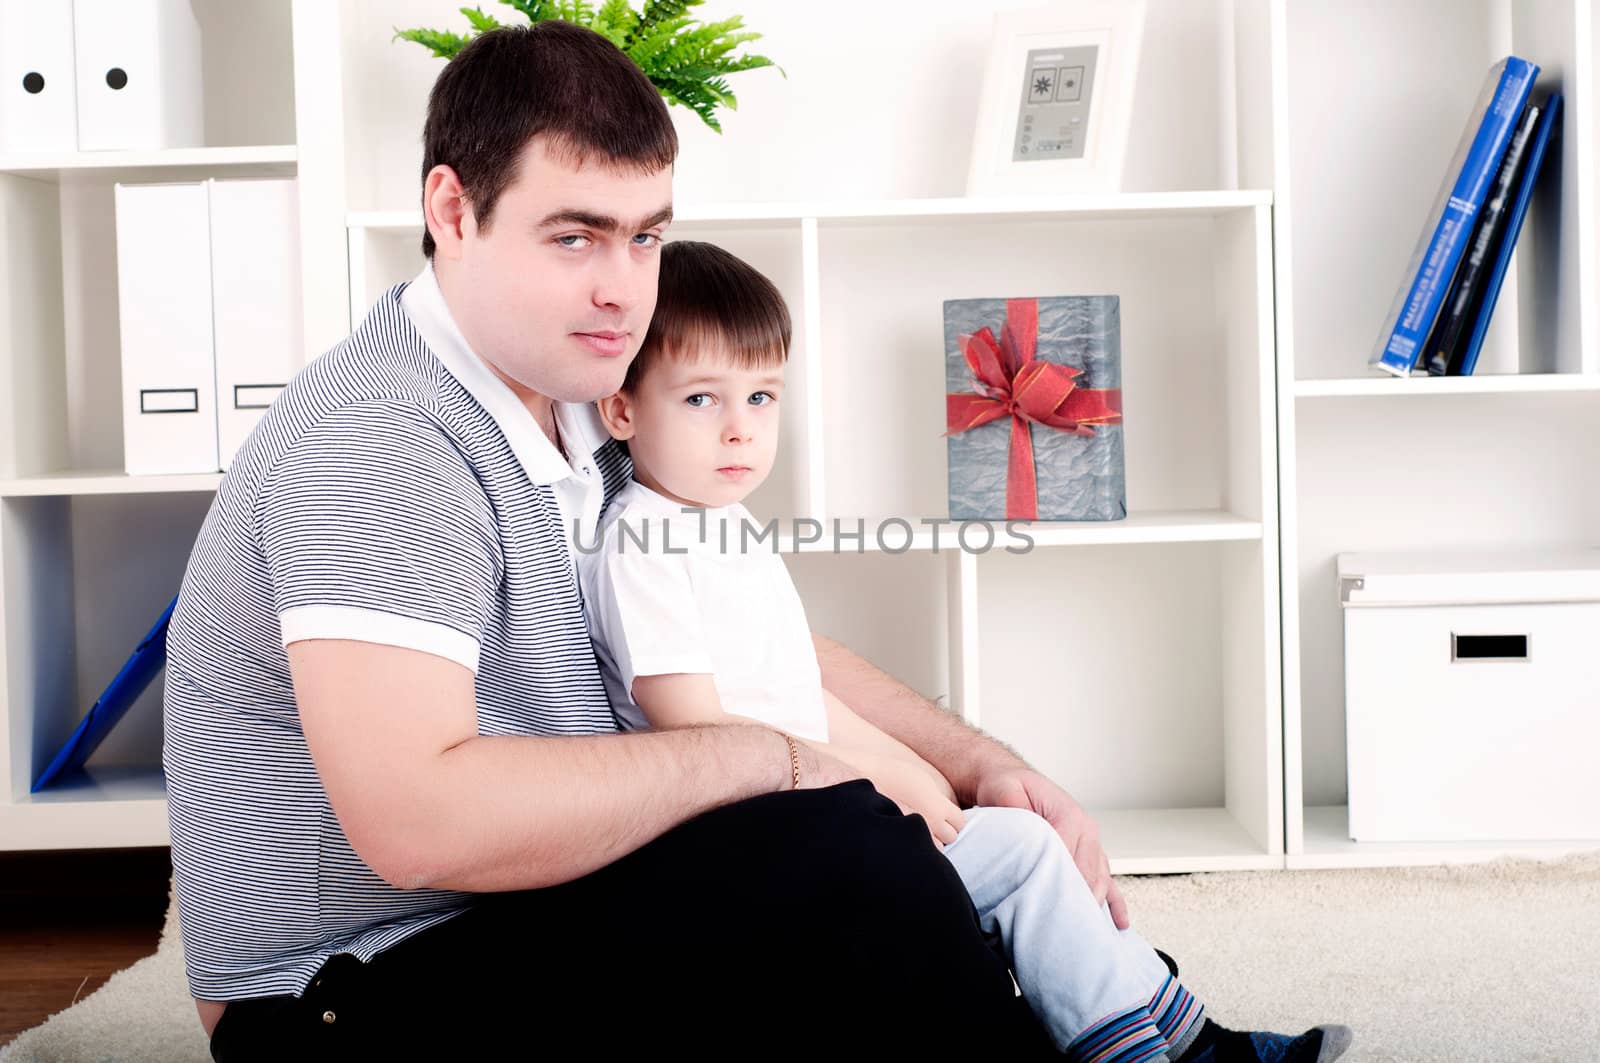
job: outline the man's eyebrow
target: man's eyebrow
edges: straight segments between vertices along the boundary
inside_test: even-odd
[[[673,209],[669,204],[636,224],[627,227],[615,217],[580,208],[563,208],[547,215],[536,226],[541,229],[564,225],[576,225],[609,233],[625,231],[637,232],[672,221]]]

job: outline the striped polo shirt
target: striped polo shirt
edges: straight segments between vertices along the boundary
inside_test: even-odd
[[[309,755],[294,699],[285,645],[307,637],[351,639],[423,650],[474,668],[478,734],[562,735],[617,730],[587,630],[572,548],[572,521],[591,522],[632,473],[628,458],[587,404],[555,406],[565,460],[517,397],[470,350],[449,315],[431,268],[385,294],[353,335],[303,369],[270,409],[225,476],[191,555],[169,631],[164,748],[173,861],[190,992],[214,1001],[301,992],[327,957],[345,951],[364,959],[470,906],[468,892],[390,887],[357,856],[341,829]]]

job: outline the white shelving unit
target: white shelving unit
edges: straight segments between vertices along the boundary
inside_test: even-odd
[[[783,289],[796,321],[781,463],[748,504],[759,519],[773,519],[814,623],[1023,751],[1105,818],[1107,843],[1118,871],[1168,871],[1281,866],[1279,699],[1270,192],[1232,191],[1059,198],[1028,201],[943,200],[690,207],[680,210],[668,237],[712,240],[752,261]],[[942,300],[986,295],[1104,292],[1122,295],[1130,515],[1122,522],[1035,524],[1028,556],[1007,556],[1005,525],[974,522],[963,555],[953,523],[934,531],[919,522],[947,517]],[[350,215],[351,314],[357,321],[382,291],[420,269],[421,216],[413,211]],[[1051,646],[1052,676],[1020,674],[1043,637]],[[797,546],[792,521],[818,520],[822,540]],[[833,521],[866,534],[834,557]],[[1076,691],[1055,679],[1064,664],[1082,685]],[[1020,640],[995,636],[1021,625],[1036,633]],[[1082,590],[1035,600],[1040,586]],[[881,520],[906,521],[876,540]]]
[[[230,176],[237,171],[252,176],[285,176],[293,174],[297,153],[294,145],[253,147],[220,147],[133,151],[0,154],[0,173],[57,181],[68,175],[104,173],[115,173],[118,180],[182,180],[184,170],[202,169],[206,176]]]
[[[1345,839],[1339,620],[1331,576],[1334,552],[1419,544],[1577,543],[1600,537],[1600,503],[1584,475],[1600,460],[1600,349],[1594,312],[1595,252],[1594,0],[1407,0],[1376,6],[1321,0],[1152,0],[1124,194],[995,200],[959,198],[971,111],[951,117],[946,78],[869,66],[846,108],[828,69],[790,63],[788,82],[751,80],[721,139],[676,113],[682,143],[672,237],[718,241],[764,270],[788,298],[796,324],[780,464],[749,507],[772,520],[814,625],[1015,747],[1094,812],[1119,874],[1435,862],[1585,846],[1358,846]],[[84,784],[30,798],[27,785],[174,590],[218,477],[128,478],[121,468],[111,182],[292,172],[299,180],[308,357],[340,340],[383,290],[420,269],[419,125],[439,62],[391,39],[395,26],[459,24],[457,0],[237,4],[198,0],[207,45],[208,147],[194,151],[0,159],[0,720],[0,849],[158,844],[166,840],[157,688],[110,737]],[[942,311],[946,298],[1115,293],[1121,297],[1129,517],[1122,522],[1032,525],[1029,553],[1007,553],[1003,525],[972,521],[966,542],[996,541],[987,553],[961,551],[947,514]],[[1557,194],[1541,194],[1477,378],[1382,380],[1364,370],[1367,353],[1485,68],[1510,50],[1537,60],[1568,97]],[[953,0],[935,0],[910,32],[924,51],[955,57],[954,80],[975,75],[990,16]],[[776,57],[848,46],[816,37],[830,12],[709,0],[706,18],[744,13]],[[796,147],[824,112],[841,157],[864,161],[848,184]],[[835,554],[832,522],[866,535]],[[799,519],[819,521],[822,541],[795,542]],[[873,530],[890,517],[910,525],[879,543]],[[867,21],[888,14],[822,0]]]
[[[1276,0],[1277,299],[1285,704],[1286,860],[1289,867],[1342,867],[1459,862],[1508,855],[1548,856],[1600,846],[1600,838],[1563,843],[1359,844],[1349,839],[1345,769],[1342,628],[1333,557],[1343,551],[1592,544],[1600,539],[1600,511],[1592,484],[1600,443],[1600,339],[1596,322],[1595,16],[1592,0],[1416,0],[1380,5]],[[1564,122],[1498,304],[1477,375],[1467,378],[1379,378],[1364,366],[1487,68],[1509,53],[1541,64],[1538,92],[1560,90],[1565,97]]]
[[[304,311],[308,333],[325,346],[344,332],[343,155],[323,147],[338,138],[338,115],[317,104],[323,83],[305,84],[330,46],[321,5],[285,0],[239,5],[223,0],[194,0],[202,34],[206,147],[157,151],[0,155],[0,566],[0,850],[155,845],[168,841],[163,780],[160,770],[160,681],[156,682],[99,749],[86,779],[30,796],[29,786],[173,595],[220,476],[130,477],[123,473],[114,183],[295,176],[300,184]]]
[[[1197,93],[1193,70],[1146,85],[1154,149],[1128,194],[985,201],[924,195],[761,203],[700,196],[680,181],[674,235],[722,242],[763,269],[789,297],[797,325],[781,466],[750,504],[762,516],[868,523],[902,515],[918,528],[906,550],[867,539],[860,554],[832,555],[830,540],[787,555],[817,625],[1021,749],[1100,814],[1118,870],[1174,871],[1282,865],[1270,111],[1249,89],[1269,71],[1267,6],[1218,0],[1200,15],[1192,4],[1158,3],[1149,48],[1178,58],[1202,38],[1219,57]],[[155,690],[101,749],[90,784],[29,799],[26,785],[175,586],[216,477],[126,478],[120,467],[115,318],[93,310],[113,298],[109,188],[113,179],[288,171],[300,178],[309,355],[338,340],[378,294],[420,267],[416,133],[438,62],[390,43],[394,24],[449,24],[459,4],[414,0],[381,10],[344,2],[335,33],[326,6],[281,0],[236,34],[210,18],[207,42],[225,53],[255,36],[278,63],[255,77],[278,97],[279,124],[248,139],[226,128],[200,152],[0,160],[9,242],[35,275],[8,269],[7,298],[39,308],[4,338],[14,428],[0,453],[7,739],[0,847],[152,844],[164,840]],[[946,515],[941,301],[949,297],[1105,293],[1122,296],[1130,518],[1110,524],[1036,525],[1029,555],[960,553],[951,524],[935,533],[915,521]],[[1050,675],[1025,667],[1047,645]],[[227,64],[208,61],[208,74],[227,86]],[[968,541],[997,530],[969,525]]]

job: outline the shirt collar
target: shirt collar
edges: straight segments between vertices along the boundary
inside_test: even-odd
[[[713,521],[738,518],[747,512],[740,502],[718,507],[693,507],[657,492],[636,479],[632,479],[620,489],[613,499],[613,505],[620,509],[622,505],[634,507],[647,514],[670,517],[694,517],[697,509],[704,510],[707,519]]]
[[[552,402],[558,428],[576,466],[563,457],[520,399],[469,346],[449,312],[430,261],[401,294],[401,305],[433,354],[496,422],[533,485],[549,485],[572,475],[584,479],[594,453],[609,437],[593,403]]]

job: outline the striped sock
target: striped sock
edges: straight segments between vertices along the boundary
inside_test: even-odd
[[[1073,1063],[1152,1063],[1167,1058],[1168,1044],[1144,1007],[1136,1006],[1104,1018],[1079,1035],[1067,1048],[1066,1057]]]
[[[1174,1059],[1181,1054],[1201,1028],[1204,1011],[1203,1005],[1174,978],[1169,976],[1149,1003],[1148,1012],[1173,1052]]]

